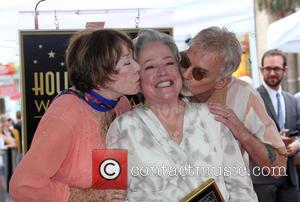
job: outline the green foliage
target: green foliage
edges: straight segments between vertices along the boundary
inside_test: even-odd
[[[296,8],[300,6],[300,0],[257,0],[259,9],[261,10],[266,9],[267,12],[274,16],[279,17],[284,17],[292,13],[294,13]]]

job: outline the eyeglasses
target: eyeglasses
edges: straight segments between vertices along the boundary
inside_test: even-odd
[[[208,70],[201,67],[193,67],[192,71],[192,75],[195,80],[199,81],[206,77],[207,77],[208,71]],[[179,62],[181,67],[184,69],[188,69],[191,65],[191,63],[187,55],[187,53],[186,51],[182,51],[178,54],[180,54],[180,58]]]
[[[273,71],[276,73],[278,73],[285,70],[284,66],[283,68],[281,67],[274,67],[266,66],[268,67],[263,67],[260,69],[267,71],[269,74],[272,70]]]

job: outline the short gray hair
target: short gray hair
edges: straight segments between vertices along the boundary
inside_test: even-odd
[[[166,34],[155,30],[149,29],[145,29],[140,31],[139,30],[138,36],[133,40],[134,46],[134,58],[137,59],[138,59],[140,53],[143,48],[149,44],[155,42],[159,42],[164,44],[169,47],[175,58],[178,65],[179,59],[179,52],[174,40],[172,37],[172,36]]]
[[[223,65],[221,75],[223,78],[230,75],[237,70],[240,64],[242,51],[241,46],[239,41],[234,33],[229,31],[225,28],[213,27],[208,28],[201,31],[191,40],[190,45],[200,49],[205,52],[215,52],[219,58],[223,61]]]

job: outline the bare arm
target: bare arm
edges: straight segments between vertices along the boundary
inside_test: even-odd
[[[15,139],[11,137],[7,137],[7,136],[1,134],[0,137],[1,138],[3,138],[4,142],[6,147],[11,148],[16,148],[17,147],[16,140]]]
[[[216,120],[223,123],[230,130],[237,140],[241,143],[242,147],[246,150],[253,162],[262,167],[266,166],[270,168],[275,166],[282,167],[286,167],[287,158],[286,155],[281,154],[275,149],[270,145],[262,143],[259,139],[257,139],[255,135],[250,132],[238,118],[232,110],[225,106],[218,104],[214,103],[210,103],[208,106],[211,113],[215,115]],[[278,173],[274,175],[279,175]]]
[[[97,200],[101,201],[105,201],[105,191],[103,190],[96,190],[89,188],[91,189],[84,189],[72,187],[70,187],[70,191],[69,202],[79,202],[87,200],[88,201],[97,201]]]
[[[102,190],[90,188],[86,189],[71,187],[70,190],[69,202],[73,202],[92,201],[104,201],[117,202],[121,202],[125,201],[125,190]]]

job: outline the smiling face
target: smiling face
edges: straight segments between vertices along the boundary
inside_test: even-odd
[[[145,102],[150,105],[153,104],[157,105],[158,104],[170,103],[178,100],[178,96],[182,86],[182,80],[179,71],[177,62],[169,47],[162,43],[158,42],[153,42],[145,46],[141,51],[139,55],[138,61],[141,67],[140,75],[141,77],[141,83],[142,91],[145,97]]]
[[[261,72],[263,76],[265,83],[270,87],[275,90],[277,90],[278,89],[281,82],[284,77],[284,75],[287,71],[287,66],[284,66],[284,62],[282,56],[278,55],[273,55],[275,56],[269,55],[271,56],[266,56],[263,61],[263,67],[261,67]]]
[[[119,72],[117,74],[113,74],[110,76],[113,81],[108,83],[107,86],[110,91],[111,91],[112,97],[119,97],[125,94],[126,95],[132,95],[138,93],[140,90],[140,67],[137,63],[133,58],[132,51],[129,49],[124,45],[122,45],[122,52],[121,57],[117,64],[115,69]]]

